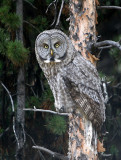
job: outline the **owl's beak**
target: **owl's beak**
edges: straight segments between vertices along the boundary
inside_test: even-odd
[[[50,61],[54,61],[54,54],[52,49],[50,50],[50,54],[51,56]]]
[[[49,60],[46,60],[43,62],[47,63],[51,63],[55,62],[58,63],[62,61],[59,59],[55,59],[53,50],[51,48],[50,53],[51,56]]]
[[[55,61],[54,58],[54,53],[52,49],[50,49],[50,59],[48,61],[48,59],[43,62],[47,63],[54,62]]]
[[[52,49],[50,50],[51,54],[50,52],[51,56],[53,56],[53,50]]]

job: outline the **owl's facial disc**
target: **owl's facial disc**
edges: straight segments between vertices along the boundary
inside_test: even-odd
[[[65,58],[67,49],[67,44],[66,39],[62,34],[54,32],[56,33],[52,34],[45,34],[41,35],[38,39],[40,39],[39,43],[37,44],[38,48],[38,52],[40,59],[44,61],[44,63],[59,63]]]

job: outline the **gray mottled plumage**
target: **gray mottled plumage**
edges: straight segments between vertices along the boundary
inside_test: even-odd
[[[41,33],[38,36],[35,43],[35,47],[36,57],[40,66],[42,69],[47,79],[54,96],[55,102],[55,107],[57,111],[69,112],[73,112],[74,110],[78,110],[82,113],[83,112],[87,118],[91,121],[92,121],[93,125],[100,128],[100,127],[105,120],[105,109],[104,100],[101,89],[101,82],[96,69],[94,65],[90,62],[81,56],[74,48],[72,44],[70,39],[62,32],[58,30],[52,29],[54,30],[48,30]],[[54,47],[57,45],[57,48]],[[44,45],[46,44],[47,46]]]

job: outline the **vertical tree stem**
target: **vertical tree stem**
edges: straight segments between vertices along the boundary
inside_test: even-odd
[[[95,0],[70,0],[70,29],[69,27],[70,32],[70,36],[71,40],[77,51],[81,52],[82,56],[86,58],[87,59],[89,58],[89,54],[90,44],[96,41],[96,7]],[[97,160],[97,134],[90,121],[89,122],[83,113],[74,113],[76,114],[72,114],[69,118],[69,152],[68,154],[69,160]]]
[[[16,129],[19,142],[19,148],[17,145],[16,154],[16,160],[24,160],[24,145],[25,141],[24,128],[23,129],[24,125],[24,120],[25,122],[24,114],[24,110],[23,110],[25,107],[25,81],[24,70],[24,66],[23,66],[19,68],[17,80],[17,113],[16,117],[17,125]],[[16,39],[22,42],[20,43],[23,43],[23,0],[17,0],[16,3],[16,12],[19,17],[20,17],[21,23],[21,24],[19,28],[16,32]]]

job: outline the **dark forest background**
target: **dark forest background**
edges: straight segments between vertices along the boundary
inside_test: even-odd
[[[55,23],[52,25],[56,13],[59,12],[61,1],[58,1],[57,8],[57,12],[55,12],[53,5],[48,8],[49,5],[53,0],[24,0],[23,7],[24,5],[24,11],[23,13],[24,17],[23,21],[24,31],[24,45],[19,41],[16,40],[16,31],[22,22],[16,14],[16,2],[13,0],[1,0],[0,3],[0,80],[9,90],[15,105],[15,111],[17,106],[17,102],[16,98],[17,94],[17,75],[19,68],[24,65],[25,67],[25,76],[26,98],[26,108],[32,108],[34,107],[44,109],[54,110],[54,100],[51,91],[43,74],[36,60],[34,48],[35,39],[39,33],[45,30],[50,29],[55,27]],[[112,154],[104,159],[121,160],[121,52],[116,48],[110,48],[108,49],[103,49],[96,52],[100,52],[100,57],[97,66],[101,78],[105,78],[106,81],[109,99],[106,108],[106,121],[103,128],[104,147],[106,148],[106,154]],[[66,155],[68,148],[68,118],[57,116],[47,113],[27,112],[25,114],[25,124],[26,142],[24,146],[26,160],[40,160],[40,154],[35,150],[31,147],[36,144]],[[11,107],[11,102],[8,94],[0,82],[0,159],[5,160],[14,160],[15,158],[16,142],[12,128],[13,124],[12,120],[13,114]],[[121,40],[121,10],[97,9],[98,17],[97,31],[98,35],[98,41],[107,40],[112,40],[117,41]],[[65,20],[69,18],[69,10],[68,1],[65,1],[64,7],[62,11],[60,29],[69,35],[69,22]],[[121,6],[121,0],[101,0],[99,5],[110,5]],[[42,153],[46,159],[52,160],[52,157],[44,153]],[[47,8],[49,12],[46,12]]]

